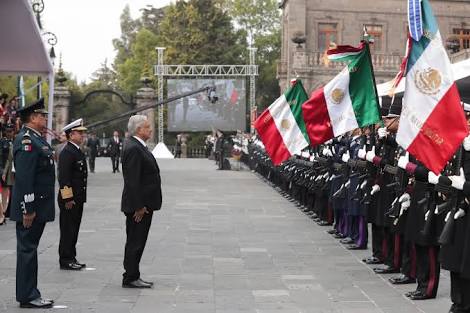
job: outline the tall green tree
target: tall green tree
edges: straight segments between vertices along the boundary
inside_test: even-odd
[[[280,93],[278,82],[276,77],[277,63],[280,57],[281,39],[280,11],[276,0],[229,0],[223,1],[225,9],[233,19],[235,27],[241,30],[245,35],[250,46],[257,47],[257,63],[259,66],[259,76],[257,80],[256,101],[260,110],[264,109],[276,99]]]
[[[188,1],[178,0],[167,8],[163,19],[160,24],[159,43],[167,48],[165,52],[166,58],[166,62],[171,62],[175,64],[239,64],[243,61],[242,57],[245,50],[245,39],[241,35],[242,31],[236,31],[232,25],[232,21],[230,17],[215,0],[190,0]]]

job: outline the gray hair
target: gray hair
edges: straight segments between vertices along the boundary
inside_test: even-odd
[[[128,123],[128,131],[132,136],[137,134],[136,133],[138,128],[141,127],[144,122],[147,121],[147,116],[143,115],[133,115],[135,116],[131,116]]]

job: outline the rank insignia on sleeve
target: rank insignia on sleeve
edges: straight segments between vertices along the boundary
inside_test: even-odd
[[[30,145],[31,143],[31,139],[30,141],[29,137],[24,137],[21,143],[25,145]]]
[[[73,198],[73,191],[71,187],[65,186],[63,187],[65,188],[60,189],[60,191],[62,199],[66,199]]]

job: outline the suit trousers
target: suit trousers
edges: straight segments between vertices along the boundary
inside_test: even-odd
[[[59,253],[59,261],[61,265],[65,265],[71,262],[76,261],[76,245],[78,238],[79,231],[83,213],[83,203],[77,202],[70,210],[66,209],[64,204],[61,203],[59,206],[60,210],[60,230]]]
[[[27,303],[42,296],[37,288],[38,262],[37,248],[45,227],[45,223],[43,222],[33,221],[31,228],[24,228],[22,222],[16,222],[17,248],[17,256],[16,279],[16,300],[21,303]]]
[[[123,265],[125,271],[123,275],[123,284],[127,284],[140,278],[140,274],[139,265],[146,243],[152,220],[153,211],[149,210],[149,213],[144,215],[143,219],[138,223],[134,221],[133,214],[135,213],[125,213],[126,217],[126,233],[127,237],[126,239],[124,259]]]
[[[120,156],[118,155],[114,156],[111,156],[112,166],[113,173],[117,171],[119,171],[119,162]]]
[[[90,172],[94,172],[95,170],[95,163],[96,155],[90,155],[89,160],[89,164]]]

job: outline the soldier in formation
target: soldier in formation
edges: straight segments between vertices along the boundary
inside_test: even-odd
[[[350,250],[368,249],[368,224],[371,224],[371,255],[362,261],[375,267],[376,274],[397,274],[388,278],[391,284],[417,284],[415,288],[405,294],[412,300],[422,300],[436,298],[441,267],[451,272],[451,307],[449,312],[470,313],[470,217],[467,213],[470,203],[470,136],[465,139],[461,147],[438,176],[411,156],[397,144],[395,137],[399,125],[401,106],[395,103],[388,107],[382,107],[382,123],[363,129],[358,129],[315,147],[310,147],[279,166],[274,166],[266,152],[261,141],[253,137],[249,146],[250,168],[258,173],[282,195],[293,203],[321,226],[332,226],[327,232],[336,238]]]

